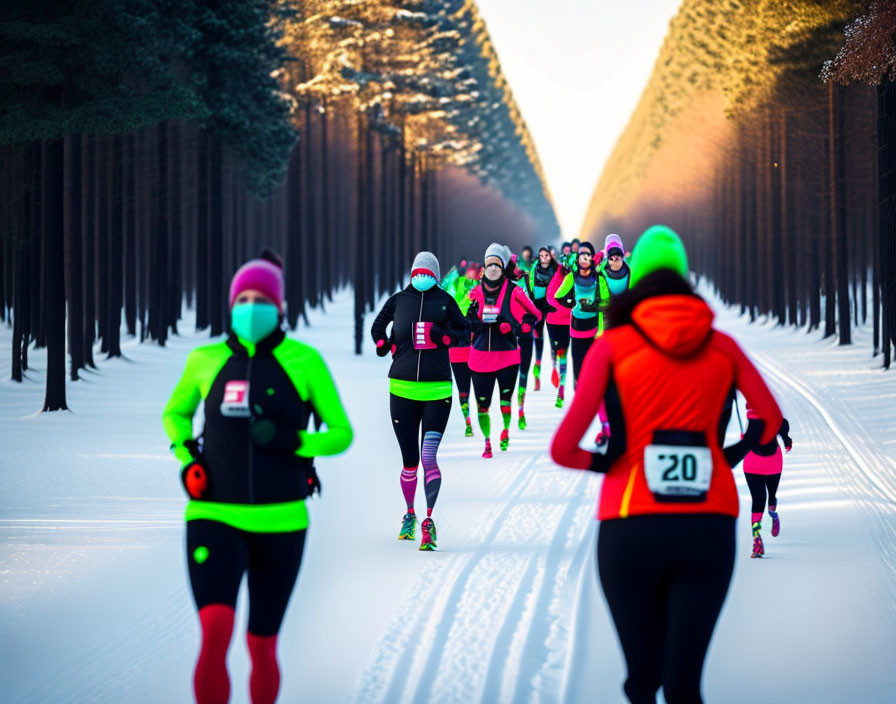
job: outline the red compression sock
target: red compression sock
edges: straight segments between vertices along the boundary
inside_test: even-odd
[[[232,633],[234,621],[234,611],[232,607],[221,604],[211,604],[202,608],[199,612],[202,634],[202,643],[194,674],[194,688],[197,704],[227,704],[230,692],[230,684],[226,666],[226,657]]]
[[[280,673],[276,655],[277,635],[269,636],[259,636],[247,632],[247,643],[252,665],[250,679],[250,688],[251,700],[253,704],[273,704],[276,700],[280,684]]]

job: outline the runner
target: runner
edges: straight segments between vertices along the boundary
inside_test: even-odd
[[[632,289],[615,300],[608,311],[611,327],[595,344],[582,367],[582,382],[550,445],[553,460],[563,466],[605,473],[599,501],[598,573],[628,667],[624,690],[630,702],[653,702],[661,686],[667,702],[701,702],[702,664],[730,582],[735,555],[735,523],[739,502],[731,469],[757,441],[769,443],[783,420],[778,406],[760,375],[731,337],[712,329],[713,313],[687,283],[687,257],[678,235],[667,228],[655,225],[640,238],[633,254]],[[757,414],[740,443],[722,450],[722,438],[731,410],[731,390],[736,387],[742,391]],[[578,446],[605,398],[613,431],[606,454],[587,452]]]
[[[765,552],[761,534],[761,520],[766,506],[766,494],[768,498],[768,511],[772,521],[771,535],[776,538],[780,532],[780,522],[777,510],[777,501],[776,494],[780,481],[783,465],[783,456],[777,438],[779,434],[784,444],[785,451],[789,453],[792,448],[792,440],[789,435],[790,426],[788,420],[784,419],[775,437],[767,444],[757,447],[746,455],[743,462],[743,469],[752,499],[751,525],[753,542],[751,558],[761,558]],[[747,419],[754,419],[758,417],[753,408],[747,408]]]
[[[570,327],[571,346],[574,376],[574,388],[577,387],[583,361],[595,338],[599,334],[601,321],[600,300],[600,278],[597,273],[597,264],[594,260],[594,249],[590,242],[583,242],[579,244],[575,270],[568,273],[554,295],[559,301],[571,293],[574,301],[571,312]]]
[[[489,409],[496,381],[498,385],[503,425],[500,441],[501,450],[506,451],[509,446],[509,432],[512,396],[520,362],[520,351],[516,340],[522,328],[513,314],[511,304],[515,302],[525,306],[519,298],[525,298],[524,292],[509,281],[508,272],[511,257],[507,248],[494,242],[487,248],[484,260],[485,271],[480,284],[470,294],[471,304],[467,316],[473,326],[474,336],[469,362],[478,409],[478,420],[485,439],[484,458],[492,458]]]
[[[448,350],[450,346],[469,337],[469,327],[454,299],[437,285],[440,275],[438,261],[432,253],[424,251],[417,255],[412,265],[410,286],[389,297],[370,328],[379,356],[391,353],[393,360],[389,371],[390,411],[393,427],[402,455],[401,487],[407,507],[399,534],[399,540],[414,540],[416,524],[414,504],[417,483],[418,465],[422,456],[427,515],[421,524],[420,550],[435,550],[437,536],[432,514],[440,489],[441,475],[437,460],[437,453],[450,414],[452,394],[451,369]]]
[[[465,428],[465,436],[470,438],[474,435],[471,423],[469,409],[469,395],[471,387],[471,375],[468,364],[471,341],[471,337],[458,341],[449,350],[449,358],[455,382],[457,386],[459,400],[463,416]],[[461,264],[455,270],[457,275],[447,284],[443,281],[442,287],[453,296],[465,317],[470,304],[469,294],[476,285],[481,274],[481,269],[479,265],[462,260]]]
[[[286,337],[280,327],[283,319],[283,277],[280,257],[267,250],[261,259],[250,260],[237,271],[230,285],[231,329],[228,340],[192,350],[184,372],[163,411],[162,421],[175,455],[182,464],[181,479],[189,498],[185,514],[189,577],[201,627],[201,646],[192,681],[197,702],[227,702],[231,688],[225,659],[232,635],[237,596],[244,573],[248,573],[249,611],[247,642],[251,662],[250,691],[253,703],[274,702],[279,691],[280,673],[276,655],[277,637],[301,563],[309,517],[303,499],[321,487],[310,460],[315,456],[339,454],[351,444],[352,430],[327,366],[316,349]],[[201,402],[204,408],[204,430],[198,437],[193,435],[193,416]],[[313,414],[327,429],[312,433],[307,428]]]
[[[567,367],[567,358],[570,339],[570,328],[572,300],[571,294],[561,302],[557,299],[556,294],[561,285],[570,271],[566,266],[566,261],[561,254],[556,270],[546,290],[546,298],[549,306],[552,310],[546,315],[546,324],[550,340],[554,364],[551,380],[553,385],[559,390],[555,403],[556,408],[562,408],[564,404],[565,387]]]
[[[518,342],[520,349],[520,361],[518,387],[518,426],[520,430],[524,430],[528,427],[525,415],[525,402],[527,387],[528,373],[531,366],[534,342],[535,326],[542,321],[543,316],[532,300],[533,292],[530,287],[528,272],[533,268],[531,260],[531,248],[526,247],[530,261],[528,270],[519,268],[515,269],[512,275],[524,295],[512,297],[512,312],[520,327]],[[520,262],[516,261],[517,267],[521,266]]]
[[[557,263],[553,260],[549,247],[542,246],[538,253],[538,261],[533,264],[528,277],[528,290],[532,299],[542,316],[534,328],[534,344],[535,360],[533,368],[534,386],[535,391],[540,391],[540,378],[544,341],[546,318],[554,309],[547,300],[547,289],[558,267]],[[556,367],[555,354],[552,349],[553,366]]]
[[[625,251],[621,238],[615,234],[611,234],[606,237],[603,255],[598,268],[599,282],[600,318],[598,326],[598,336],[602,333],[604,326],[604,314],[612,299],[628,290],[630,275],[630,267],[625,261]],[[610,428],[605,408],[602,404],[599,413],[601,424],[601,429],[596,438],[596,443],[599,448],[605,445],[609,438]]]

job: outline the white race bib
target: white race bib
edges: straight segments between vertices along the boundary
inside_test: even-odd
[[[500,313],[500,307],[497,306],[485,305],[482,312],[482,321],[485,323],[494,323],[497,317]]]
[[[226,382],[223,400],[220,406],[220,411],[223,416],[235,418],[247,418],[251,416],[251,412],[249,406],[249,382],[246,380],[233,380]]]
[[[710,449],[705,446],[651,444],[644,448],[644,467],[647,483],[657,501],[692,501],[697,502],[705,500],[712,476],[713,463]]]

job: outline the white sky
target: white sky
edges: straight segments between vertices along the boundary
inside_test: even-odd
[[[535,141],[544,168],[564,238],[577,236],[599,175],[640,96],[680,0],[477,0],[506,76]]]

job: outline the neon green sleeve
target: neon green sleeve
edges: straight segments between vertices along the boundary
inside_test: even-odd
[[[558,288],[554,293],[554,298],[560,298],[566,296],[573,286],[574,282],[574,278],[573,273],[568,273]]]
[[[199,377],[196,369],[199,358],[198,350],[194,350],[188,357],[185,370],[163,410],[162,421],[165,431],[171,442],[171,449],[178,460],[185,466],[192,458],[190,452],[184,447],[184,443],[193,438],[193,429],[192,424],[194,413],[202,398],[198,381]]]
[[[353,431],[331,375],[320,354],[316,354],[306,363],[306,371],[309,381],[309,400],[326,428],[315,432],[300,430],[301,446],[297,454],[304,457],[339,454],[348,448],[353,438]]]
[[[353,438],[353,431],[330,372],[319,352],[313,348],[297,341],[290,340],[277,348],[273,353],[292,381],[302,399],[310,402],[315,412],[325,427],[317,431],[299,430],[301,445],[296,454],[302,457],[312,457],[339,454],[348,448]]]
[[[187,441],[193,439],[193,417],[199,404],[207,395],[215,378],[230,356],[230,351],[224,342],[195,349],[189,354],[184,372],[176,386],[163,411],[162,422],[166,433],[171,441],[171,449],[176,457],[182,464],[186,464],[192,460],[192,456],[183,444]]]

